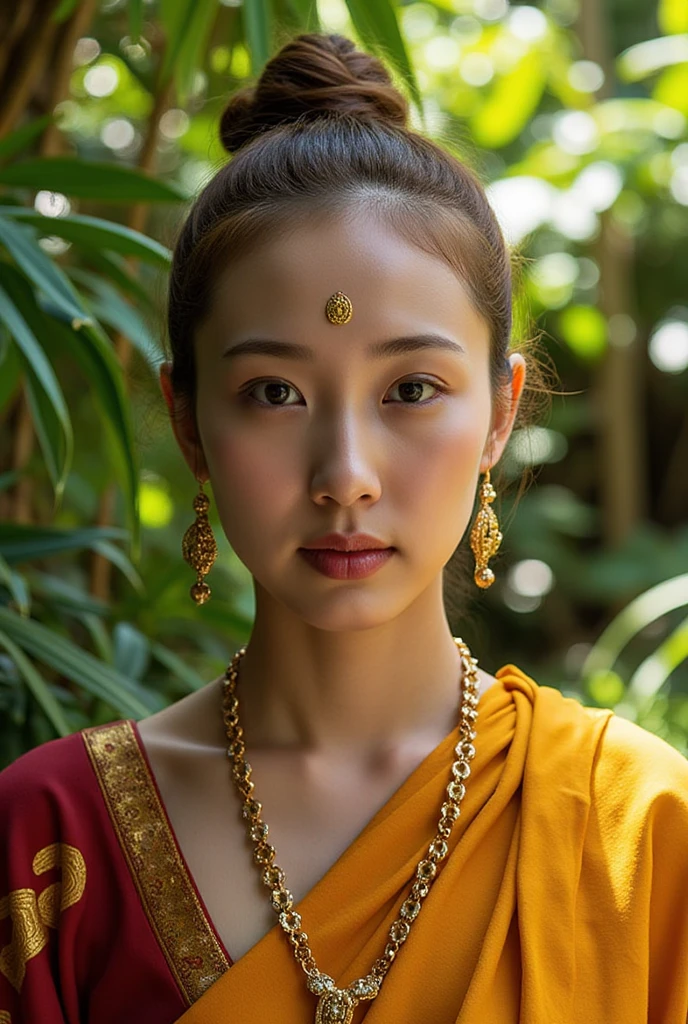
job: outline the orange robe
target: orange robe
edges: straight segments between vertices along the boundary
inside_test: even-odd
[[[472,774],[450,842],[450,851],[376,999],[358,1005],[353,1020],[370,1024],[686,1024],[688,1017],[688,761],[662,740],[606,710],[586,708],[552,688],[539,686],[510,664],[498,672],[499,681],[481,697]],[[367,972],[384,947],[389,928],[407,894],[414,871],[434,832],[458,733],[458,726],[419,766],[321,880],[297,906],[319,967],[342,988]],[[277,925],[236,963],[180,1018],[179,1024],[267,1023],[298,1024],[314,1020],[317,998],[309,992],[281,927]]]
[[[446,859],[377,997],[356,1007],[353,1024],[667,1024],[686,1024],[688,1017],[688,761],[667,743],[606,710],[586,708],[506,665],[480,700],[475,759]],[[124,722],[91,729],[33,750],[0,775],[0,1024],[306,1024],[314,1021],[317,1003],[278,923],[236,963],[220,941],[172,830],[134,724]],[[379,955],[437,825],[458,734],[458,725],[421,763],[297,907],[319,967],[342,987],[368,972]]]

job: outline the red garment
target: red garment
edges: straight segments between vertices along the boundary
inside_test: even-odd
[[[133,724],[125,722],[90,730],[44,744],[20,758],[0,776],[0,1024],[171,1024],[230,964],[182,859]],[[158,892],[158,918],[149,912]],[[118,835],[116,821],[125,825],[127,836]],[[149,892],[139,891],[142,875]],[[182,946],[189,932],[188,951]]]

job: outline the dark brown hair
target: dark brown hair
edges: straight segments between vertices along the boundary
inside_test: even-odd
[[[392,83],[384,64],[341,35],[301,34],[285,45],[266,65],[258,82],[232,96],[220,120],[221,140],[232,157],[197,197],[175,246],[169,283],[168,325],[172,364],[172,383],[177,399],[195,409],[196,391],[194,332],[209,311],[218,274],[234,259],[267,238],[274,238],[304,216],[348,215],[362,210],[381,218],[406,241],[432,255],[446,259],[467,287],[476,308],[490,327],[491,342],[490,371],[494,402],[508,400],[509,363],[507,357],[511,342],[511,262],[499,226],[478,179],[464,163],[432,141],[408,127],[409,104]]]

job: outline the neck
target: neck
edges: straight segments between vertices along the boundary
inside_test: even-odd
[[[461,692],[461,671],[458,653],[442,605],[441,586],[426,594],[396,619],[375,627],[346,632],[319,629],[285,613],[284,606],[275,604],[256,584],[256,617],[249,644],[240,664],[237,687],[241,721],[248,749],[279,748],[315,756],[385,759],[413,738],[431,737],[438,743],[454,728],[458,720]]]

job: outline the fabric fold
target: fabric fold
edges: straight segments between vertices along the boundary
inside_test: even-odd
[[[539,685],[511,664],[498,671],[497,681],[481,698],[476,751],[461,814],[450,840],[450,852],[376,999],[358,1005],[353,1021],[369,1024],[486,1024],[576,1024],[580,1021],[622,1021],[626,1024],[685,1024],[688,1009],[688,923],[688,761],[666,743],[605,709],[588,708],[557,690]],[[366,974],[380,953],[436,825],[458,733],[458,727],[424,760],[327,873],[297,906],[319,967],[341,987]],[[182,1015],[178,1024],[223,1024],[228,1020],[296,1024],[315,1019],[316,1002],[278,924]],[[654,826],[661,821],[684,851],[681,859]],[[668,932],[652,926],[651,907],[659,907]],[[624,949],[640,950],[629,971],[624,962]],[[674,887],[678,904],[667,897],[667,887]]]

